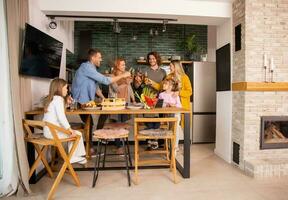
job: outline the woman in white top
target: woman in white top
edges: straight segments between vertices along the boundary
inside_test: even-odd
[[[86,155],[86,154],[84,145],[82,135],[79,131],[73,130],[72,130],[68,121],[65,114],[65,102],[64,98],[67,94],[68,90],[67,87],[67,83],[64,79],[56,78],[51,82],[49,92],[46,103],[45,102],[44,112],[45,110],[43,121],[45,121],[66,129],[70,131],[71,133],[71,137],[78,135],[80,136],[80,140],[77,147],[70,160],[71,163],[76,163],[85,164],[87,161],[85,157],[82,157]],[[53,138],[52,133],[51,133],[49,128],[48,127],[44,127],[44,136],[51,139]],[[70,137],[66,134],[59,132],[58,132],[58,137],[61,139]],[[69,152],[72,147],[72,143],[70,142],[69,142],[68,146],[69,148]]]

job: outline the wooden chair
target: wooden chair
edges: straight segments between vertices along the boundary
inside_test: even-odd
[[[169,164],[173,173],[174,181],[175,184],[177,182],[176,177],[176,165],[175,152],[176,132],[176,128],[177,118],[134,118],[134,129],[135,151],[135,183],[138,183],[138,165],[155,164]],[[160,139],[164,139],[166,144],[165,145],[164,150],[139,151],[139,141],[148,139],[153,139],[157,140]],[[139,128],[139,124],[146,122],[169,122],[169,128],[165,129],[160,129],[140,130]],[[166,155],[166,160],[160,159],[150,159],[140,160],[140,154],[162,154]],[[169,151],[168,144],[168,140],[172,143]]]
[[[52,171],[57,171],[57,169],[56,165],[58,164],[58,160],[61,159],[59,152],[56,147],[52,147],[51,150],[51,163],[50,165],[52,169]],[[71,129],[79,131],[83,135],[84,135],[86,139],[85,124],[83,123],[69,122],[69,123],[71,127]],[[87,142],[87,139],[86,140]]]
[[[71,133],[65,129],[54,125],[48,122],[29,120],[23,120],[23,125],[26,132],[25,141],[32,143],[35,148],[37,152],[38,156],[33,164],[30,169],[29,174],[29,179],[36,169],[40,161],[41,160],[45,167],[50,177],[53,177],[53,173],[46,159],[44,154],[49,146],[55,146],[58,151],[61,157],[64,161],[62,166],[56,178],[48,195],[47,199],[51,200],[67,168],[69,171],[76,185],[80,187],[80,182],[78,176],[74,170],[70,162],[70,159],[76,148],[80,140],[80,136],[70,137],[63,139],[59,139],[57,135],[58,131],[68,135],[68,137]],[[53,139],[49,139],[42,136],[37,135],[33,133],[34,128],[40,129],[44,130],[43,129],[46,125],[52,133]],[[73,142],[73,146],[67,156],[62,144],[65,142]]]

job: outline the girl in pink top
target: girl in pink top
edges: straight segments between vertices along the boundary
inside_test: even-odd
[[[167,77],[162,83],[163,83],[163,90],[165,91],[160,93],[158,98],[161,99],[163,99],[163,107],[176,107],[180,108],[182,107],[181,104],[178,90],[178,83],[172,78]],[[180,113],[176,113],[175,116],[178,120],[177,122],[176,137],[176,143],[175,147],[176,151],[175,154],[178,150],[178,146],[180,133],[181,134],[183,134],[183,131],[180,125],[180,121],[181,117],[180,118]]]
[[[179,94],[174,92],[177,91],[178,91],[178,83],[172,78],[166,78],[163,82],[163,88],[164,92],[161,92],[159,95],[159,99],[163,99],[163,107],[175,107],[182,108],[181,103],[179,95],[176,94]]]

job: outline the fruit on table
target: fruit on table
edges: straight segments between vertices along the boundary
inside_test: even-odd
[[[145,96],[145,102],[146,102],[148,106],[154,106],[156,104],[157,100],[157,98],[153,97],[155,98],[151,98],[147,96]]]
[[[95,101],[90,101],[86,103],[83,105],[86,107],[96,107],[96,105]]]

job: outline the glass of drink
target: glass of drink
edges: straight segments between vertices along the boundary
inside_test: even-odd
[[[71,112],[72,111],[77,110],[78,106],[78,102],[73,99],[71,104],[70,107]]]

